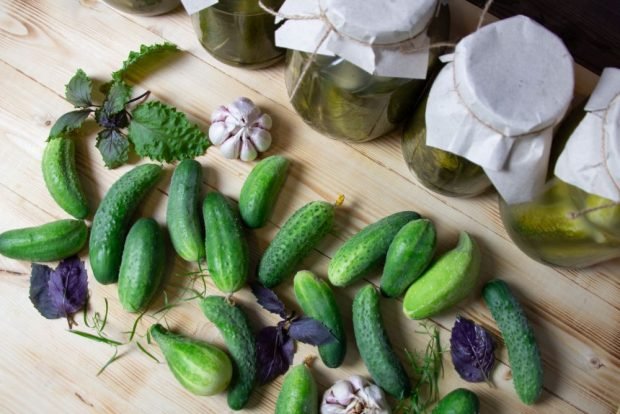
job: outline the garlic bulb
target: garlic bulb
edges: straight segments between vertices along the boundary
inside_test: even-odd
[[[269,129],[272,125],[271,117],[267,114],[262,113],[258,107],[248,98],[241,97],[227,106],[219,106],[212,114],[211,119],[212,123],[209,129],[209,139],[214,145],[219,146],[223,156],[230,159],[239,158],[243,161],[250,161],[255,159],[259,152],[264,152],[270,147],[272,139]]]
[[[386,397],[381,388],[359,376],[352,376],[346,380],[340,380],[324,393],[320,411],[321,414],[390,414],[391,412]]]

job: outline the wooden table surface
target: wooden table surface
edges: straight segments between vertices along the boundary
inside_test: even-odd
[[[132,49],[169,39],[187,51],[156,72],[133,79],[161,100],[179,107],[206,131],[212,109],[246,95],[272,115],[274,143],[268,154],[282,154],[292,160],[292,168],[269,225],[249,235],[254,262],[289,215],[310,200],[333,200],[342,192],[347,200],[338,213],[335,230],[303,261],[303,266],[325,278],[327,265],[339,244],[366,225],[396,211],[413,209],[430,218],[437,224],[440,252],[452,248],[461,229],[470,233],[479,241],[483,253],[482,281],[499,276],[509,282],[520,296],[540,344],[544,365],[544,393],[534,407],[523,406],[515,395],[505,346],[500,341],[492,388],[485,384],[468,384],[457,376],[446,352],[445,375],[440,384],[442,395],[458,387],[468,387],[480,395],[483,413],[615,413],[620,401],[620,261],[612,261],[583,271],[548,268],[528,258],[513,245],[499,220],[496,194],[490,193],[468,201],[436,195],[418,184],[403,162],[398,132],[370,143],[351,145],[330,140],[305,125],[288,104],[281,65],[255,72],[226,66],[210,57],[197,42],[188,16],[180,9],[163,17],[145,18],[123,15],[97,0],[0,0],[0,231],[39,224],[68,217],[52,200],[45,187],[39,165],[50,125],[71,106],[63,99],[64,86],[78,67],[94,78],[106,80]],[[0,257],[0,367],[0,412],[32,413],[123,412],[133,413],[228,412],[225,395],[198,398],[181,389],[164,363],[157,364],[139,351],[134,342],[119,349],[123,357],[97,377],[96,373],[113,353],[113,348],[68,333],[65,320],[48,321],[39,315],[28,299],[30,264]],[[103,166],[92,130],[77,139],[78,168],[91,205],[95,207],[111,184],[133,166],[110,170]],[[322,392],[334,381],[352,374],[368,375],[354,344],[350,317],[352,297],[364,283],[377,284],[378,273],[351,287],[336,291],[349,333],[349,351],[343,367],[332,371],[317,361],[313,370]],[[204,191],[217,189],[235,200],[253,164],[223,159],[215,147],[198,159],[205,169]],[[115,285],[100,286],[90,277],[90,311],[102,311],[106,297],[111,309],[106,331],[110,338],[124,340],[136,317],[121,310]],[[400,300],[382,300],[386,330],[402,356],[404,348],[421,350],[427,338],[414,333],[419,324],[404,317]],[[194,302],[174,308],[166,316],[169,325],[177,331],[224,346],[216,328],[206,320]],[[498,335],[497,327],[482,301],[478,289],[470,300],[431,320],[439,326],[445,350],[457,312],[477,321]],[[140,215],[153,216],[163,225],[171,166],[166,166],[166,177],[142,204]],[[272,413],[282,378],[255,391],[246,412]],[[257,306],[248,288],[235,294],[236,301],[246,306],[257,329],[276,320]],[[177,259],[170,268],[166,291],[171,302],[179,298],[178,286],[187,280],[177,275],[196,268]],[[290,281],[277,289],[290,308],[295,308]],[[309,346],[298,345],[295,363],[317,350]],[[587,73],[580,86],[586,94],[596,78]],[[138,324],[140,336],[155,318],[148,315]],[[462,0],[453,1],[456,18],[467,8]],[[141,343],[161,358],[159,348]],[[208,293],[218,293],[208,280]],[[162,305],[161,296],[151,309]],[[79,329],[87,329],[78,317]]]

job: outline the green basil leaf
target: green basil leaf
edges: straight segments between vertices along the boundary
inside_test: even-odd
[[[103,113],[108,117],[122,111],[131,98],[132,88],[122,80],[113,81],[104,101],[102,109]]]
[[[98,134],[96,146],[99,150],[106,166],[111,169],[115,168],[127,162],[129,149],[129,141],[121,133],[114,129],[105,129]]]
[[[77,108],[86,108],[92,106],[92,99],[91,95],[92,91],[92,82],[91,80],[82,69],[78,69],[74,76],[71,79],[68,84],[65,85],[65,96],[67,100]]]
[[[92,111],[91,109],[82,109],[80,110],[72,111],[65,114],[60,117],[55,123],[52,127],[48,139],[56,138],[61,135],[66,133],[77,129],[81,127],[83,123]]]

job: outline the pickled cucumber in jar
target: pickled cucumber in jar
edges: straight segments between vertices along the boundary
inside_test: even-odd
[[[219,2],[192,15],[192,23],[199,40],[205,49],[217,59],[229,65],[253,68],[260,68],[269,66],[281,59],[284,55],[284,50],[275,46],[275,18],[259,7],[258,0],[220,0]],[[282,4],[284,0],[266,0],[262,3],[276,11]]]
[[[180,0],[104,0],[104,2],[121,11],[126,13],[144,16],[154,16],[166,13],[174,9],[180,4]]]

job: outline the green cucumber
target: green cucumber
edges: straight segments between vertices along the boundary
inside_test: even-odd
[[[409,396],[411,389],[411,384],[408,376],[402,364],[394,351],[384,328],[380,311],[380,296],[373,286],[367,285],[359,290],[354,299],[353,306],[353,322],[355,338],[360,355],[375,383],[397,399],[403,399]]]
[[[228,391],[228,406],[234,410],[241,410],[247,403],[256,382],[257,366],[256,343],[246,315],[240,307],[236,306],[220,296],[209,296],[200,301],[200,307],[205,315],[218,329],[224,338],[227,347],[233,361],[233,373],[231,385]]]
[[[318,346],[320,357],[327,367],[336,368],[342,364],[346,353],[346,339],[344,325],[334,294],[328,284],[324,281],[318,278],[311,271],[299,271],[294,278],[294,291],[297,301],[302,309],[304,314],[317,320],[323,323],[334,336],[336,340],[330,343]]]
[[[174,376],[184,388],[196,395],[209,396],[217,394],[225,390],[229,385],[232,375],[232,365],[230,359],[226,353],[213,345],[171,333],[159,324],[154,324],[149,330],[152,337],[158,344]]]
[[[117,281],[122,257],[122,251],[131,218],[141,200],[154,185],[162,173],[162,167],[155,164],[145,164],[134,168],[125,174],[110,187],[95,214],[92,225],[89,246],[89,253],[90,263],[95,279],[101,284],[109,284]]]
[[[217,288],[224,293],[231,293],[240,289],[246,282],[249,270],[249,255],[247,243],[244,236],[239,216],[228,201],[220,192],[210,192],[205,198],[203,204],[203,213],[206,233],[205,246],[208,270]]]
[[[46,145],[43,155],[42,162],[42,167],[43,177],[47,188],[53,198],[62,209],[72,216],[79,219],[83,219],[89,214],[89,209],[87,201],[78,177],[75,156],[75,145],[72,139],[61,137],[50,139]]]
[[[125,242],[119,274],[118,285],[119,300],[123,308],[129,312],[136,312],[147,306],[161,284],[165,265],[165,250],[162,232],[157,222],[150,218],[141,218],[131,227]]]
[[[204,257],[204,240],[200,208],[200,194],[202,175],[202,168],[200,163],[194,160],[187,159],[180,162],[174,171],[170,185],[166,216],[167,226],[173,246],[178,255],[188,262],[197,262]]]
[[[389,247],[381,280],[381,292],[388,297],[397,297],[403,294],[414,281],[419,278],[430,263],[434,255],[436,246],[436,234],[434,224],[429,219],[420,219],[411,221],[401,228],[394,238]]]
[[[265,286],[270,288],[276,286],[292,274],[299,263],[312,249],[332,228],[334,219],[334,210],[341,200],[336,205],[321,201],[313,201],[298,209],[286,222],[279,231],[266,250],[259,264],[258,277],[260,282]]]
[[[318,393],[317,386],[310,370],[305,364],[301,364],[292,368],[286,375],[276,403],[275,414],[318,414]]]
[[[36,262],[43,262],[60,260],[71,256],[79,252],[84,246],[88,238],[88,228],[83,220],[64,219],[55,221],[39,226],[10,230],[0,234],[0,254],[15,259]]]
[[[245,224],[251,228],[259,228],[265,225],[272,213],[276,201],[285,181],[288,168],[289,162],[284,156],[275,155],[266,158],[259,162],[253,169],[245,181],[240,193],[239,202],[239,206],[240,214]]]
[[[403,311],[410,319],[425,319],[441,312],[455,305],[469,295],[475,287],[479,278],[481,257],[479,247],[473,238],[465,232],[461,232],[457,246],[443,255],[418,279],[408,288],[403,303]]]
[[[479,399],[475,393],[466,389],[458,388],[449,393],[440,400],[437,406],[433,409],[432,414],[479,414]]]
[[[488,282],[483,288],[482,295],[486,304],[497,323],[506,345],[515,389],[522,402],[529,405],[534,404],[541,394],[543,385],[543,372],[540,351],[533,332],[528,322],[525,314],[519,302],[504,281],[496,279]]]
[[[404,211],[393,214],[365,227],[342,245],[329,263],[328,272],[328,278],[333,285],[341,287],[349,285],[360,278],[383,260],[394,237],[403,226],[409,222],[421,218],[416,212]]]

